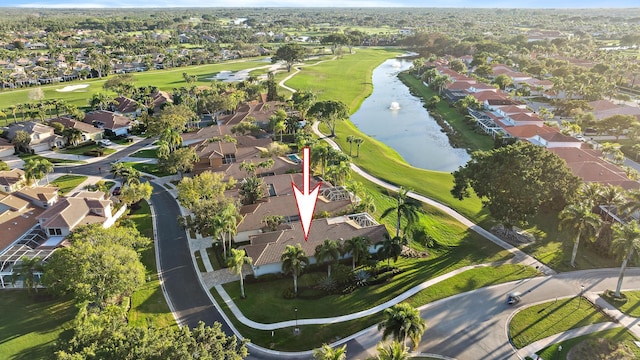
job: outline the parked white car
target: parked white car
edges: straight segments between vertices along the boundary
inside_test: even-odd
[[[109,146],[114,144],[109,140],[107,139],[102,139],[104,140],[99,140],[98,143],[99,144],[103,146]]]

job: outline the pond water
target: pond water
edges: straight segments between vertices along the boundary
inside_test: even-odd
[[[361,131],[393,148],[410,164],[416,167],[432,170],[450,172],[457,170],[459,166],[466,164],[470,157],[466,150],[454,148],[450,145],[447,136],[442,132],[440,127],[423,106],[421,99],[412,95],[409,90],[397,77],[398,72],[411,68],[412,60],[399,58],[387,60],[374,70],[372,80],[374,88],[372,93],[362,104],[358,111],[351,116],[351,120]]]

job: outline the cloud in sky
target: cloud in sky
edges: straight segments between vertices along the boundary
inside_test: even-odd
[[[297,0],[245,0],[225,1],[215,0],[211,1],[203,0],[140,0],[134,1],[112,0],[93,0],[89,2],[78,0],[49,1],[45,0],[18,0],[10,1],[0,0],[0,6],[39,8],[128,8],[137,7],[156,8],[179,7],[466,7],[470,8],[479,7],[488,8],[497,7],[520,8],[600,8],[605,7],[609,8],[640,7],[638,0],[613,0],[605,2],[598,0],[467,0],[433,0],[429,1],[419,0],[318,0],[310,2],[304,2]]]

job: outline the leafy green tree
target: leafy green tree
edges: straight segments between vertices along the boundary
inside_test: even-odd
[[[638,122],[635,116],[631,115],[623,115],[617,114],[603,119],[597,123],[597,127],[603,132],[607,132],[615,137],[617,142],[622,135],[627,131],[633,127],[638,125]]]
[[[335,138],[335,128],[337,121],[343,120],[348,118],[350,113],[348,105],[341,101],[331,100],[317,102],[310,108],[308,114],[325,123],[331,128],[331,136]]]
[[[335,240],[325,239],[323,243],[316,246],[315,251],[315,258],[318,264],[327,261],[328,265],[328,277],[331,278],[331,263],[333,262],[337,263],[340,257],[342,251],[341,246],[339,242]]]
[[[378,354],[376,358],[378,360],[406,360],[410,359],[408,348],[402,343],[395,341],[390,342],[392,343],[386,344],[380,343],[377,347]]]
[[[137,183],[125,184],[121,190],[120,200],[128,205],[135,204],[143,200],[149,200],[152,193],[153,189],[152,185],[148,182],[141,182]]]
[[[615,296],[619,299],[624,276],[628,262],[635,257],[639,251],[640,253],[640,229],[638,226],[637,222],[631,222],[625,225],[617,223],[613,225],[613,229],[614,237],[612,245],[612,252],[623,259],[615,292]]]
[[[118,74],[108,79],[103,85],[103,89],[115,92],[119,96],[130,96],[133,94],[135,79],[132,74]]]
[[[295,245],[297,246],[287,245],[285,250],[281,256],[282,266],[282,271],[286,274],[292,274],[294,283],[294,291],[297,295],[297,279],[307,265],[309,265],[309,260],[305,253],[300,244]]]
[[[225,182],[223,172],[216,172],[206,171],[193,177],[185,177],[177,184],[178,194],[177,199],[181,205],[191,210],[194,205],[199,202],[214,199],[223,198],[225,191],[234,188],[236,183],[235,179],[231,178]]]
[[[162,109],[159,116],[149,117],[147,123],[147,134],[150,136],[156,136],[161,134],[168,129],[172,129],[181,133],[186,128],[186,124],[197,117],[195,113],[187,106],[183,104],[178,104],[180,105],[167,106]]]
[[[436,108],[438,104],[441,100],[439,96],[435,95],[434,95],[426,101],[427,109],[432,110],[436,109]]]
[[[185,148],[180,148],[170,153],[167,159],[159,159],[158,163],[158,167],[162,170],[166,171],[173,174],[179,173],[182,177],[185,172],[191,172],[195,164],[199,159],[198,155],[195,152],[194,148],[190,147],[183,147]]]
[[[40,257],[29,258],[28,256],[22,256],[19,261],[15,263],[12,269],[12,283],[15,283],[19,277],[23,277],[24,287],[26,287],[30,294],[33,289],[37,294],[37,288],[40,282],[40,274],[36,280],[36,273],[42,274],[43,268],[42,262]]]
[[[16,131],[13,140],[12,138],[12,143],[16,148],[19,152],[27,152],[29,151],[28,147],[31,142],[31,138],[30,134],[25,131],[21,130],[17,130],[19,131]]]
[[[570,229],[573,234],[575,234],[574,244],[570,263],[572,267],[575,267],[575,260],[581,238],[586,238],[594,241],[601,224],[600,217],[592,212],[590,207],[582,205],[568,205],[560,214],[560,229]]]
[[[62,134],[65,139],[66,139],[67,143],[72,145],[73,146],[77,146],[83,139],[83,134],[81,130],[74,128],[67,128],[63,130]]]
[[[390,259],[393,258],[395,263],[401,254],[403,246],[407,244],[407,240],[406,237],[401,237],[397,236],[392,238],[387,234],[385,232],[384,236],[384,240],[382,241],[378,250],[378,253],[382,255],[386,258],[388,263],[387,266],[390,267]]]
[[[517,223],[526,221],[528,217],[536,214],[541,206],[556,207],[562,208],[576,197],[581,181],[578,177],[574,176],[567,167],[565,162],[555,154],[542,147],[526,142],[517,143],[488,151],[477,151],[471,154],[471,159],[465,166],[454,172],[454,187],[450,192],[459,199],[469,197],[471,188],[482,199],[483,205],[487,207],[493,217],[503,223],[508,230]]]
[[[305,53],[304,49],[301,45],[294,43],[289,43],[279,47],[274,56],[272,56],[272,63],[275,63],[279,61],[284,61],[286,65],[288,73],[290,72],[292,67],[295,63],[303,60]]]
[[[346,253],[350,253],[352,258],[352,268],[355,269],[357,263],[369,254],[370,239],[366,236],[357,236],[352,238],[345,240],[343,247],[343,251]]]
[[[77,301],[91,301],[102,308],[107,304],[116,302],[123,296],[128,296],[139,286],[144,283],[145,275],[145,267],[141,264],[137,252],[131,247],[123,244],[130,240],[118,238],[114,232],[111,236],[99,236],[91,238],[84,238],[76,235],[72,237],[72,245],[58,250],[48,259],[43,278],[43,283],[54,293],[61,293],[72,292]],[[105,235],[112,229],[97,230],[94,226],[92,233]]]
[[[408,337],[411,341],[414,349],[418,346],[420,340],[426,329],[426,321],[421,318],[419,310],[406,303],[400,303],[384,310],[385,319],[378,325],[378,329],[383,331],[383,342],[389,337],[403,345]]]
[[[513,85],[513,81],[512,78],[504,74],[499,75],[494,78],[493,82],[494,84],[498,85],[500,89],[504,90],[507,87]]]
[[[231,249],[230,252],[231,253],[227,260],[227,263],[231,272],[237,275],[239,275],[240,279],[241,293],[242,298],[245,298],[245,292],[243,282],[243,276],[242,269],[245,264],[251,265],[253,261],[251,257],[246,256],[245,251],[241,249]]]
[[[0,160],[0,171],[9,171],[10,169],[9,165],[4,161],[2,160]]]
[[[400,187],[396,197],[396,204],[393,206],[387,209],[382,213],[381,218],[384,218],[392,213],[396,213],[396,237],[400,237],[401,221],[402,217],[406,217],[408,226],[418,220],[421,207],[420,203],[412,198],[408,197],[408,190],[402,187]]]
[[[262,222],[265,224],[266,228],[270,231],[276,231],[279,225],[281,225],[285,220],[285,218],[281,215],[268,215],[263,218]]]
[[[327,344],[323,344],[321,348],[314,349],[313,356],[315,360],[346,360],[346,344],[341,347],[334,348]]]
[[[242,203],[246,205],[256,203],[260,199],[264,197],[266,193],[264,183],[262,179],[255,176],[249,176],[243,180],[240,184],[239,193],[242,199]]]

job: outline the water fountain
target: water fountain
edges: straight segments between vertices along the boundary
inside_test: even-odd
[[[391,103],[389,109],[392,110],[396,110],[400,109],[400,106],[398,102],[394,101],[392,102]]]

